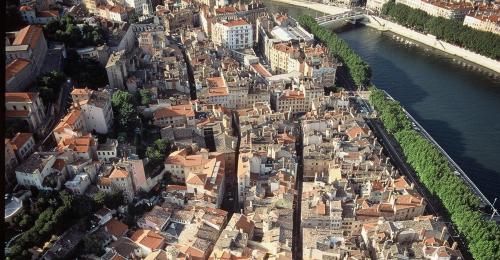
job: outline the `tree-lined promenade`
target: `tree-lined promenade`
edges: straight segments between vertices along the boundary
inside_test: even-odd
[[[417,31],[427,33],[435,36],[439,39],[451,44],[464,48],[482,55],[496,60],[500,60],[500,36],[490,32],[482,31],[463,25],[461,21],[453,20],[440,17],[434,17],[421,10],[415,9],[402,4],[396,4],[393,0],[383,5],[381,14],[388,17],[393,21],[399,24]]]
[[[479,211],[480,201],[467,186],[462,179],[455,175],[453,170],[446,158],[426,139],[412,128],[410,120],[406,116],[400,104],[396,101],[388,99],[382,91],[372,86],[371,103],[377,111],[387,131],[399,142],[407,161],[416,171],[421,183],[434,195],[439,199],[448,212],[451,219],[460,233],[466,239],[470,251],[475,259],[500,259],[500,228],[495,222],[484,219],[483,215]],[[348,44],[333,33],[318,25],[312,16],[301,16],[298,21],[319,40],[327,46],[332,54],[341,59],[348,68],[355,83],[359,85],[370,85],[371,72],[368,64],[348,46]]]

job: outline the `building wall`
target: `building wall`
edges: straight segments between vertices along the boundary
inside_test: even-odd
[[[45,177],[49,175],[52,167],[56,159],[55,156],[51,156],[42,171],[36,170],[32,173],[28,173],[22,172],[16,170],[16,177],[18,184],[27,187],[34,186],[38,188],[38,189],[42,189],[43,188],[42,184]]]
[[[17,156],[21,162],[22,161],[24,160],[34,151],[35,141],[32,135],[23,146],[19,147],[18,148],[16,151]]]
[[[85,104],[81,106],[82,111],[85,119],[85,123],[88,132],[96,131],[97,133],[104,134],[108,132],[112,125],[113,117],[113,113],[111,109],[110,101],[104,108],[97,107],[93,105],[89,104]]]
[[[7,79],[5,87],[6,87],[6,92],[20,92],[24,91],[29,84],[33,82],[36,78],[36,69],[34,65],[30,62],[30,64],[28,64],[26,68],[20,71],[13,77],[7,81]]]
[[[500,24],[490,21],[482,20],[472,16],[465,16],[464,22],[463,24],[470,27],[475,29],[493,33],[498,34],[500,34]]]
[[[25,110],[29,111],[27,120],[30,126],[33,131],[37,130],[40,126],[44,124],[46,116],[45,113],[45,108],[40,98],[39,97],[32,102],[9,102],[5,104],[6,110]]]

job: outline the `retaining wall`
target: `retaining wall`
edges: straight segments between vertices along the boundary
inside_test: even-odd
[[[450,54],[455,55],[464,59],[480,65],[496,72],[500,74],[500,62],[465,49],[445,42],[437,39],[434,35],[420,33],[412,30],[400,25],[381,18],[368,15],[366,15],[366,19],[362,22],[368,26],[383,31],[390,31],[413,40],[427,45]]]

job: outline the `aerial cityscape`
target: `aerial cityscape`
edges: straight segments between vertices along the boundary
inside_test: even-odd
[[[175,260],[302,260],[412,260],[500,260],[500,187],[500,1],[427,0],[6,0],[4,125],[5,145],[4,188],[5,192],[4,259]]]

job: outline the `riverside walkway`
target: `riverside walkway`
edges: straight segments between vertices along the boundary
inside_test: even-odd
[[[492,217],[496,220],[500,220],[500,216],[494,206],[475,184],[460,167],[446,152],[432,137],[423,127],[407,110],[403,108],[403,110],[408,118],[409,118],[416,127],[423,137],[424,137],[432,143],[447,159],[455,171],[455,174],[461,178],[465,183],[474,193],[482,202],[483,206],[491,208],[493,211]],[[392,100],[394,100],[394,98],[388,94],[385,90],[381,90],[386,94],[386,96]]]

